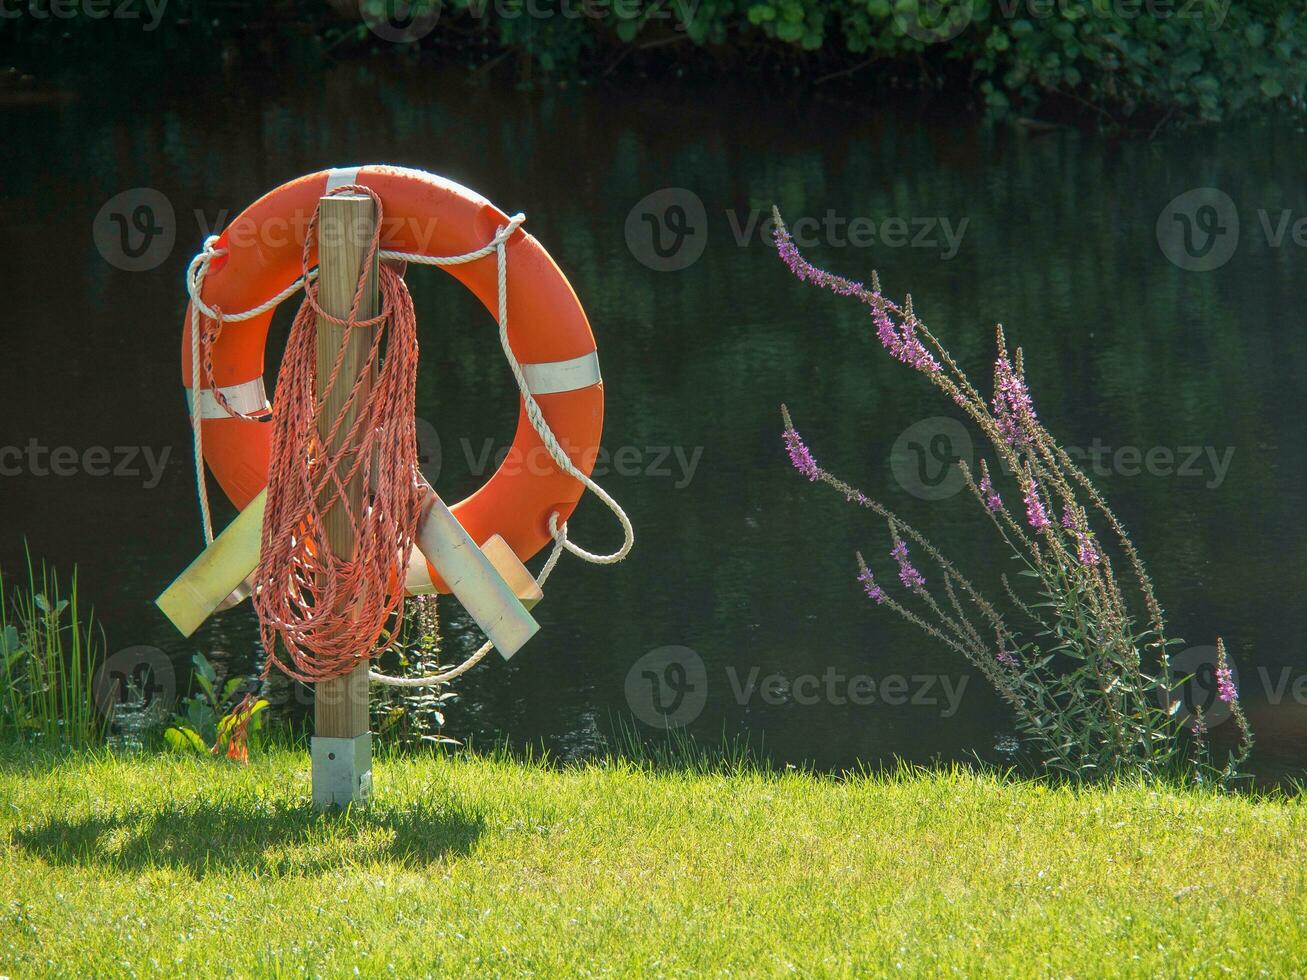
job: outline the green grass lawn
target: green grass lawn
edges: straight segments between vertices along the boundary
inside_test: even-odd
[[[308,809],[308,760],[304,753],[277,749],[242,767],[213,760],[159,755],[34,757],[0,749],[0,975],[362,975],[886,973],[991,975],[1293,974],[1307,962],[1307,809],[1300,801],[1260,800],[1144,788],[1072,791],[955,772],[835,780],[803,774],[649,773],[621,763],[562,769],[475,757],[384,760],[374,770],[377,802],[365,813],[320,818]]]

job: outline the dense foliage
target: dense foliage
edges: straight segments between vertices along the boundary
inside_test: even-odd
[[[1307,83],[1307,12],[1285,0],[1256,0],[1235,6],[1228,0],[344,0],[234,0],[221,6],[198,0],[22,0],[6,7],[0,23],[0,51],[27,72],[49,61],[118,53],[135,42],[157,60],[179,51],[202,51],[230,59],[239,50],[281,60],[292,53],[312,58],[354,50],[437,50],[473,67],[516,54],[504,67],[525,76],[601,77],[618,68],[660,74],[670,70],[774,69],[808,80],[835,80],[880,92],[888,82],[973,94],[995,114],[1035,112],[1053,102],[1115,119],[1145,121],[1170,117],[1216,120],[1249,109],[1282,105],[1301,108]]]
[[[1281,99],[1300,106],[1304,91],[1307,20],[1298,6],[1281,2],[1256,2],[1236,7],[1223,0],[833,0],[817,3],[796,0],[767,0],[743,4],[749,21],[776,39],[811,50],[837,45],[871,58],[963,66],[992,109],[1031,108],[1049,96],[1065,96],[1099,110],[1131,115],[1143,109],[1186,112],[1210,119]]]

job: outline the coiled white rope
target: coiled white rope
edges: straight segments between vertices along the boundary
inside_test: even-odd
[[[522,366],[512,350],[508,337],[507,268],[507,241],[526,219],[520,212],[512,216],[484,247],[456,256],[430,256],[390,250],[379,250],[380,258],[434,266],[450,266],[471,262],[495,253],[497,269],[498,324],[500,344],[518,386],[530,424],[559,469],[576,479],[599,498],[618,520],[623,530],[623,545],[607,556],[587,551],[569,541],[566,522],[559,524],[556,510],[548,518],[548,529],[555,543],[535,582],[542,587],[564,549],[589,563],[613,564],[627,557],[635,541],[632,522],[614,498],[574,464],[560,445],[528,385]],[[213,539],[202,449],[202,420],[200,356],[200,316],[229,323],[245,321],[270,311],[318,276],[315,269],[297,279],[271,299],[248,311],[232,314],[211,309],[201,300],[204,279],[213,260],[226,252],[217,248],[218,236],[210,236],[189,265],[186,276],[187,291],[191,301],[192,427],[198,495],[206,547]],[[370,669],[370,679],[381,684],[404,687],[431,686],[445,683],[477,665],[494,646],[488,641],[461,665],[436,674],[410,678],[393,677]]]

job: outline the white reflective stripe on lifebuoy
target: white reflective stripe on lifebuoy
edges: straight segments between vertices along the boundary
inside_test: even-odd
[[[536,395],[565,392],[590,387],[602,381],[597,351],[579,357],[562,361],[521,364],[530,391]]]
[[[339,187],[355,184],[361,167],[353,167],[351,168],[333,168],[328,174],[325,192],[329,193]]]
[[[233,411],[242,415],[258,415],[270,412],[270,405],[267,398],[263,378],[258,378],[253,380],[239,384],[220,388],[224,398]],[[219,403],[212,389],[201,389],[201,419],[218,419],[232,417],[229,412]],[[192,405],[193,394],[190,388],[185,389],[189,409]]]

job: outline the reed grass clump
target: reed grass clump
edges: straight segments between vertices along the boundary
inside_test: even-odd
[[[104,738],[107,723],[96,707],[93,688],[96,670],[102,660],[106,644],[92,612],[80,604],[76,570],[64,591],[57,573],[43,561],[38,564],[27,554],[25,579],[10,591],[0,570],[0,738],[55,746],[82,747],[97,744]]]

